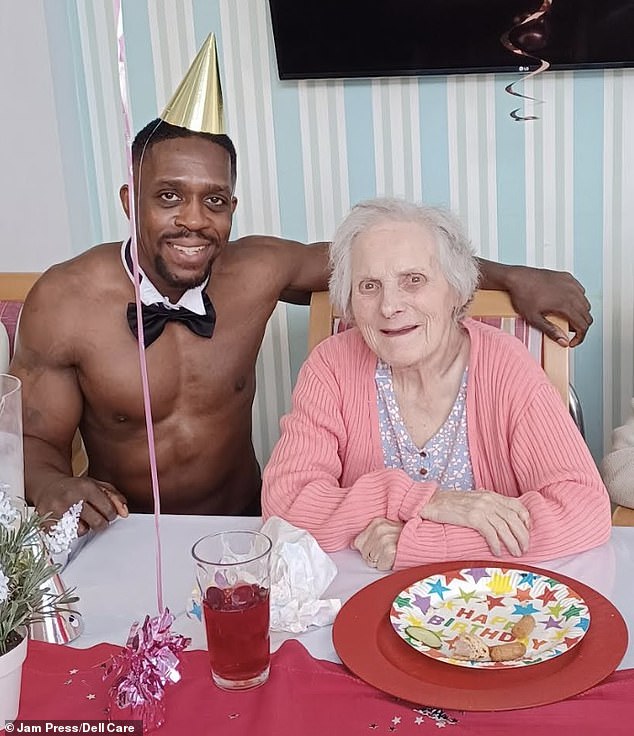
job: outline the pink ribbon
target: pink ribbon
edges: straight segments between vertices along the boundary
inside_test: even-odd
[[[119,81],[126,148],[131,236],[131,251],[138,331],[138,347],[146,428],[148,443],[154,511],[156,550],[156,587],[158,610],[162,613],[164,609],[162,583],[162,560],[160,530],[160,492],[158,478],[150,394],[144,345],[144,335],[140,291],[139,268],[137,242],[136,202],[131,146],[132,142],[128,95],[126,55],[121,0],[113,0],[117,26],[118,62]]]

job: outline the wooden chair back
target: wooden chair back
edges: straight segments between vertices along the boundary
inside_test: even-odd
[[[7,301],[19,301],[23,302],[31,288],[40,276],[40,272],[0,272],[0,300]]]
[[[616,526],[627,526],[631,527],[634,526],[634,509],[613,504],[612,524]]]

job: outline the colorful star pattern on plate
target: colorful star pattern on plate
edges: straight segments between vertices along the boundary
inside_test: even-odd
[[[513,613],[519,617],[526,615],[532,615],[539,612],[540,609],[531,604],[521,606],[519,605],[514,605]]]
[[[556,599],[556,595],[554,590],[550,587],[546,586],[541,594],[537,598],[542,601],[543,605],[545,606]]]
[[[587,605],[573,589],[553,578],[524,570],[493,566],[485,568],[466,568],[433,575],[417,582],[400,592],[393,602],[390,617],[394,630],[408,644],[427,656],[459,666],[493,669],[533,665],[560,655],[578,644],[590,626],[590,616]],[[502,662],[457,660],[452,655],[452,647],[460,635],[466,633],[478,636],[490,646],[515,641],[510,629],[523,615],[533,615],[535,628],[525,640],[527,651],[523,659]]]
[[[423,613],[427,613],[430,605],[431,599],[429,596],[424,596],[416,595],[414,601],[417,608]]]
[[[444,593],[450,590],[451,588],[444,585],[444,575],[442,579],[440,578],[432,583],[430,582],[427,583],[429,593],[438,595],[442,600],[444,597]]]
[[[493,610],[494,608],[499,607],[504,608],[505,606],[504,601],[504,597],[499,597],[487,595],[486,599],[489,610]]]
[[[516,596],[517,600],[523,602],[532,600],[532,591],[531,587],[525,588],[518,587],[516,590]]]

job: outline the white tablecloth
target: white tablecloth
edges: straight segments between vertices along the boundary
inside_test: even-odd
[[[113,524],[104,532],[93,537],[69,563],[61,575],[67,586],[76,586],[80,600],[77,607],[83,618],[84,632],[73,644],[79,647],[88,647],[101,642],[125,643],[131,624],[148,614],[157,615],[154,518],[150,515],[132,515]],[[165,515],[161,517],[162,569],[164,603],[175,616],[174,632],[192,637],[192,648],[205,649],[204,624],[186,616],[187,602],[194,586],[194,569],[190,549],[196,540],[205,534],[230,529],[259,529],[262,523],[257,518],[178,516]],[[613,602],[625,619],[630,631],[634,633],[634,528],[614,527],[610,542],[597,549],[578,555],[542,563],[537,566],[570,576],[592,587]],[[346,550],[331,555],[338,568],[338,574],[324,597],[340,598],[343,603],[357,591],[382,575],[367,566],[356,551]],[[323,627],[295,636],[315,657],[339,662],[331,637],[331,627]],[[634,644],[632,640],[620,668],[634,668]],[[271,648],[275,649],[289,636],[273,633]]]

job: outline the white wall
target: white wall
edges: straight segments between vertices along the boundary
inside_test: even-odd
[[[0,271],[37,271],[72,255],[69,216],[59,142],[43,0],[0,0],[0,201]]]

